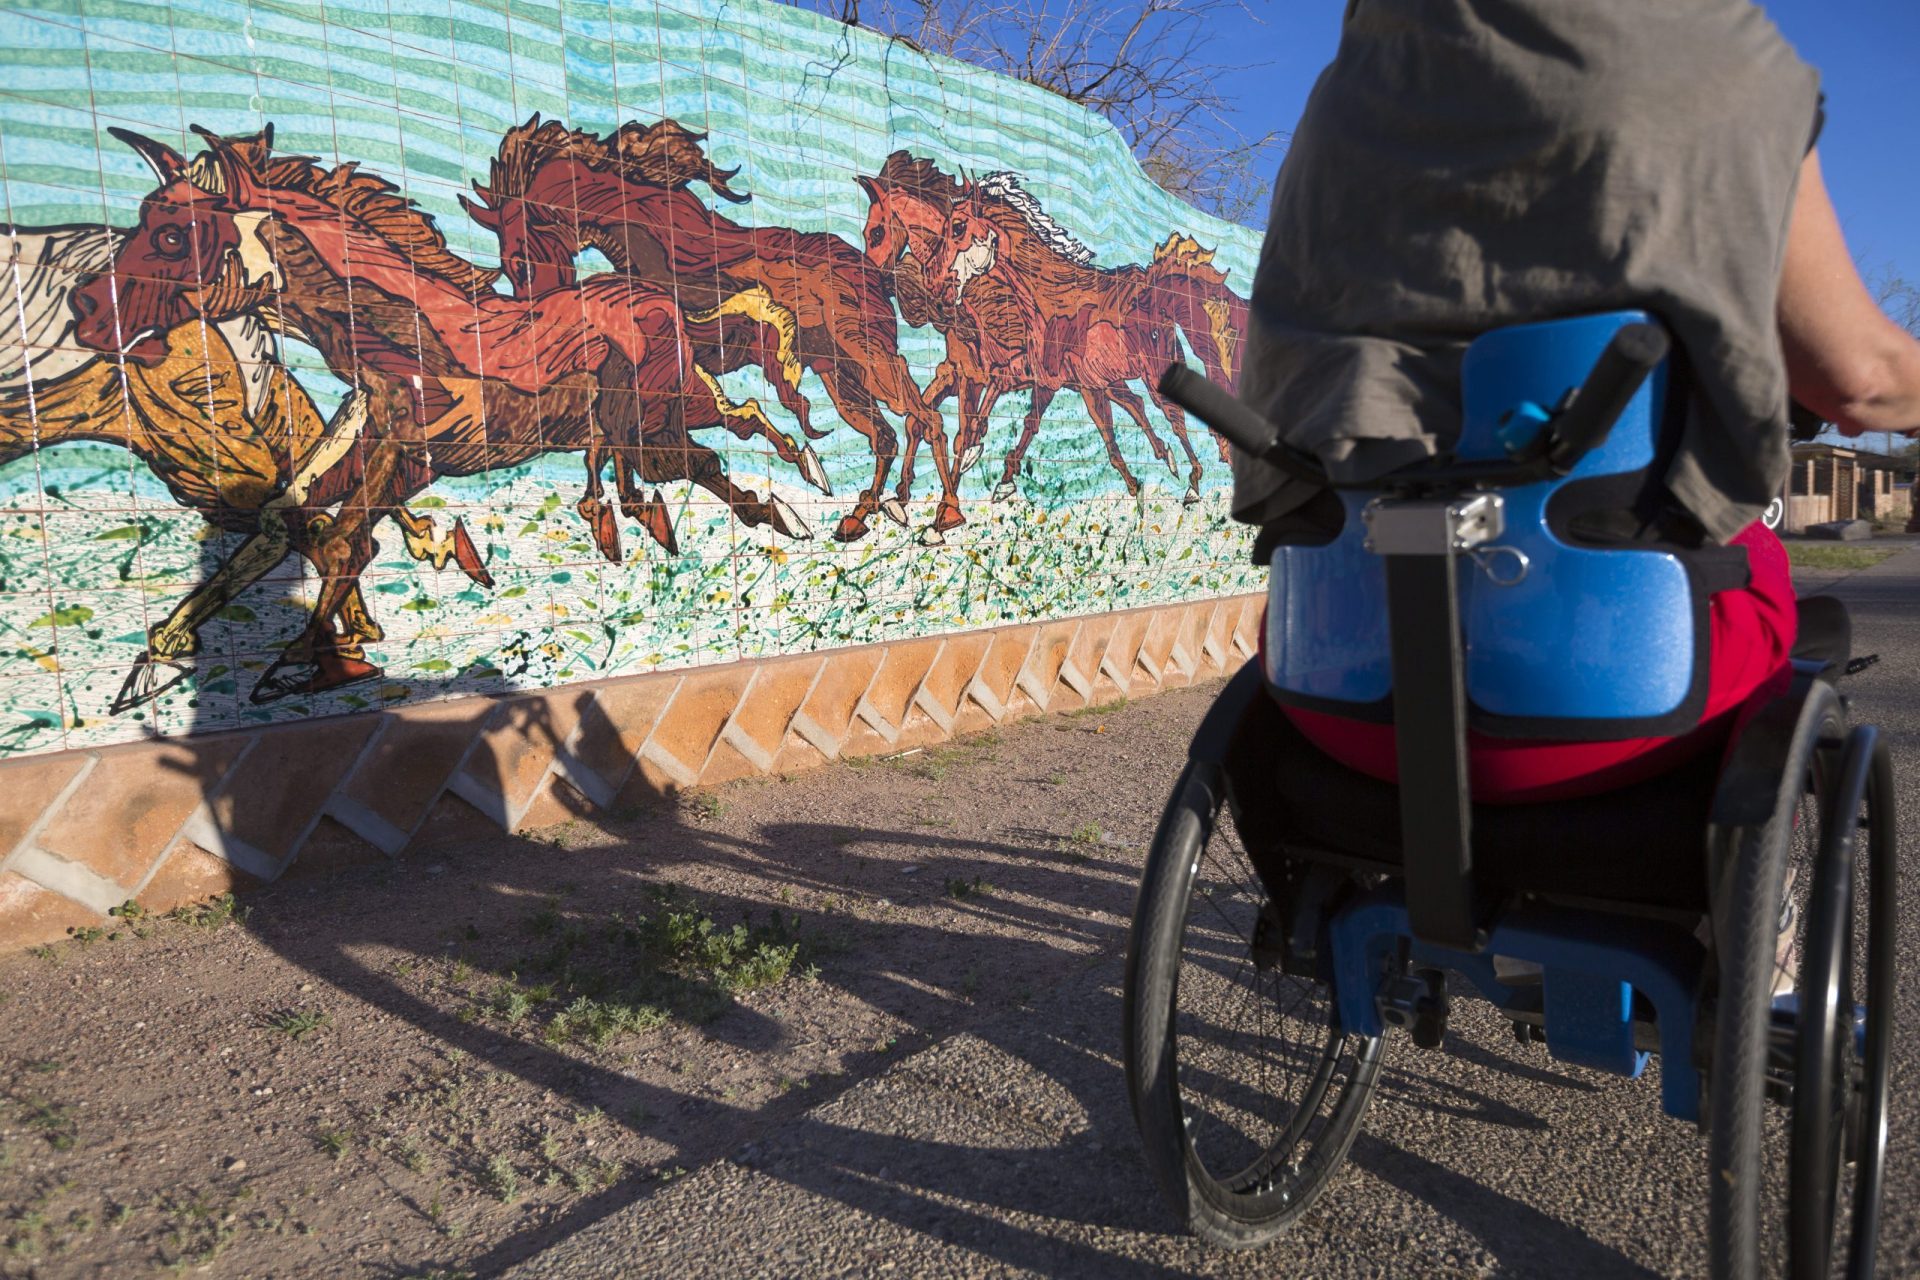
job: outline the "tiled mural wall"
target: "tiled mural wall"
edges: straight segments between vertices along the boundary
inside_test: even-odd
[[[520,0],[13,0],[0,15],[0,155],[8,263],[0,357],[0,758],[231,728],[1244,592],[1259,585],[1226,511],[1227,468],[1213,439],[1153,397],[1152,378],[1173,357],[1231,379],[1257,237],[1186,208],[1145,181],[1112,128],[1054,96],[759,0],[525,3]]]

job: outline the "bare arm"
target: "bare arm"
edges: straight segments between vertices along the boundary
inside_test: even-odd
[[[1854,269],[1814,151],[1804,160],[1789,229],[1777,313],[1793,397],[1850,436],[1869,431],[1905,432],[1920,429],[1920,343],[1893,323],[1873,300]]]

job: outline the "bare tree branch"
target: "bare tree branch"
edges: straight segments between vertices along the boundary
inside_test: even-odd
[[[950,56],[1036,85],[1104,115],[1120,132],[1150,178],[1167,191],[1229,220],[1247,221],[1263,210],[1267,192],[1259,173],[1259,160],[1283,139],[1276,130],[1249,138],[1231,124],[1231,101],[1218,87],[1222,72],[1246,68],[1210,59],[1207,51],[1215,22],[1229,11],[1246,12],[1244,0],[912,0],[869,0],[863,15],[861,0],[788,0],[844,21],[904,39],[925,51]]]

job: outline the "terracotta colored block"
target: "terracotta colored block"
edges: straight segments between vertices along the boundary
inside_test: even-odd
[[[944,732],[951,733],[968,686],[993,643],[990,633],[975,632],[949,636],[914,696],[913,705],[932,719]]]
[[[828,758],[797,734],[790,734],[775,758],[771,772],[782,777],[806,772],[823,766],[829,762]]]
[[[873,728],[891,739],[903,727],[909,707],[922,682],[933,665],[945,641],[935,638],[896,642],[885,647],[883,661],[859,703],[858,712]]]
[[[776,660],[755,664],[755,676],[721,735],[722,741],[752,764],[755,773],[770,772],[794,716],[808,696],[825,662],[821,657],[811,656],[802,659]]]
[[[1005,719],[1010,713],[1010,706],[1016,695],[1016,682],[1042,630],[1039,626],[1019,626],[995,630],[991,636],[991,645],[967,689],[968,696],[994,720]]]
[[[408,847],[414,849],[444,844],[465,843],[498,837],[501,828],[491,817],[452,791],[442,793],[416,831]]]
[[[475,745],[452,784],[464,798],[491,816],[503,829],[513,829],[547,773],[555,757],[576,726],[584,698],[582,689],[564,687],[509,699],[499,704],[489,725]]]
[[[1165,684],[1170,666],[1170,657],[1178,622],[1176,609],[1169,607],[1152,610],[1146,614],[1146,625],[1135,661],[1138,670],[1145,673],[1155,686]]]
[[[37,845],[125,885],[138,885],[205,797],[216,789],[252,738],[241,735],[220,735],[178,744],[140,744],[103,750],[94,768],[38,836]]]
[[[840,747],[840,758],[857,758],[888,754],[896,749],[893,741],[881,735],[862,720],[851,726]]]
[[[1065,664],[1060,668],[1060,683],[1072,689],[1084,703],[1093,700],[1095,683],[1100,673],[1101,665],[1116,629],[1119,614],[1106,614],[1083,619],[1067,651]]]
[[[1194,679],[1204,661],[1204,644],[1211,618],[1217,606],[1217,602],[1205,601],[1182,606],[1170,656],[1188,680]]]
[[[687,674],[675,698],[661,716],[642,752],[642,758],[658,766],[675,783],[685,787],[698,781],[715,744],[752,678],[753,667],[743,664],[731,664],[721,668]]]
[[[962,704],[954,719],[950,735],[956,738],[984,732],[993,728],[997,722],[979,703],[969,700]]]
[[[259,885],[259,881],[187,840],[176,840],[166,857],[138,895],[136,900],[148,910],[157,913]]]
[[[651,808],[683,789],[683,785],[672,778],[658,765],[642,757],[608,809],[616,816],[633,814]]]
[[[699,780],[702,786],[716,785],[747,777],[761,776],[766,772],[748,759],[727,740],[723,739],[715,743],[707,759]]]
[[[35,757],[0,765],[0,863],[7,857],[76,775],[94,759],[90,754],[63,752],[49,756]]]
[[[598,810],[593,802],[559,775],[551,775],[522,813],[516,831],[530,832],[595,816]]]
[[[1230,597],[1218,601],[1209,619],[1207,630],[1202,642],[1203,657],[1213,670],[1225,670],[1237,665],[1233,657],[1231,636],[1246,605],[1246,597]]]
[[[1133,611],[1115,615],[1113,631],[1098,668],[1124,696],[1131,696],[1137,686],[1143,693],[1151,690],[1154,678],[1139,669],[1138,659],[1153,616],[1148,611]],[[1105,700],[1095,696],[1094,702]]]
[[[644,676],[598,684],[591,704],[582,709],[575,734],[567,749],[570,766],[581,767],[611,795],[617,795],[633,771],[638,754],[682,682],[679,674]]]
[[[286,874],[291,877],[325,875],[359,866],[387,863],[388,853],[331,817],[323,817],[300,847],[297,858],[287,869]]]
[[[370,813],[400,837],[398,844],[403,845],[431,808],[497,704],[489,698],[461,698],[406,707],[386,713],[384,730],[364,753],[358,765],[334,800],[336,805],[343,800]],[[375,839],[373,831],[358,831],[364,838]]]
[[[377,717],[349,716],[307,722],[260,732],[254,748],[238,761],[209,806],[215,836],[202,830],[192,834],[195,841],[245,867],[246,860],[212,840],[237,841],[278,869],[295,854],[338,783],[353,769],[364,746],[378,726]]]
[[[1070,686],[1075,685],[1075,677],[1067,675],[1067,669],[1075,646],[1092,620],[1069,620],[1042,626],[1015,681],[1017,689],[1042,711],[1052,707],[1056,685],[1063,682]]]
[[[791,730],[829,759],[837,757],[849,732],[857,706],[883,660],[884,651],[879,645],[827,654],[824,666],[791,723]]]
[[[0,950],[13,950],[41,944],[64,937],[67,929],[101,924],[109,918],[63,896],[45,889],[22,876],[10,871],[0,873]]]
[[[1253,657],[1257,652],[1259,630],[1265,619],[1265,601],[1263,597],[1252,597],[1248,607],[1244,609],[1233,634],[1235,647],[1243,657]]]

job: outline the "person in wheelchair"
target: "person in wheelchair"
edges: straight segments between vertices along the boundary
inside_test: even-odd
[[[1234,517],[1259,527],[1253,556],[1273,569],[1260,655],[1224,689],[1199,730],[1150,851],[1129,940],[1125,997],[1127,1084],[1150,1164],[1170,1205],[1209,1242],[1242,1247],[1272,1239],[1321,1195],[1358,1131],[1392,1027],[1433,1048],[1446,1030],[1451,972],[1561,1059],[1632,1076],[1660,1053],[1663,1108],[1708,1128],[1710,1273],[1719,1280],[1750,1280],[1778,1235],[1795,1280],[1827,1275],[1843,1239],[1847,1276],[1871,1275],[1885,1150],[1895,902],[1891,762],[1872,726],[1849,727],[1833,682],[1848,663],[1845,610],[1796,601],[1784,547],[1758,519],[1787,476],[1790,397],[1845,433],[1920,430],[1920,345],[1880,313],[1851,266],[1814,149],[1824,115],[1817,77],[1748,0],[1348,0],[1338,52],[1313,91],[1277,181],[1254,286],[1239,402],[1179,365],[1161,387],[1234,443]],[[1790,1194],[1778,1203],[1764,1184],[1767,1098],[1791,1106]],[[1777,984],[1784,942],[1799,951],[1799,974]]]
[[[1468,343],[1489,329],[1589,312],[1646,309],[1670,329],[1691,390],[1684,414],[1630,506],[1587,513],[1574,527],[1583,539],[1731,545],[1747,552],[1749,582],[1712,596],[1711,675],[1701,732],[1586,743],[1471,736],[1470,771],[1475,799],[1494,803],[1540,801],[1609,789],[1668,768],[1714,739],[1726,716],[1784,668],[1796,642],[1796,611],[1786,553],[1758,516],[1786,480],[1788,395],[1847,434],[1920,430],[1920,345],[1879,311],[1853,268],[1813,148],[1823,118],[1816,77],[1748,0],[1633,3],[1352,0],[1337,55],[1309,99],[1277,183],[1254,287],[1241,400],[1285,428],[1287,442],[1317,456],[1336,480],[1369,480],[1448,451],[1460,430],[1460,364]],[[1276,544],[1327,539],[1345,516],[1333,494],[1236,452],[1234,517],[1261,528],[1254,558],[1264,565]],[[1287,716],[1320,749],[1349,767],[1393,780],[1393,728],[1290,706]],[[1834,651],[1844,619],[1827,610],[1817,642]]]

